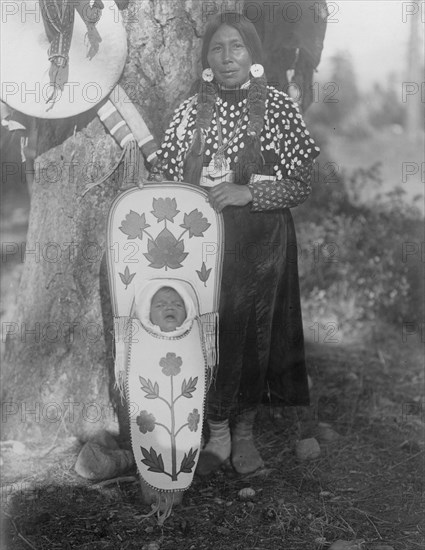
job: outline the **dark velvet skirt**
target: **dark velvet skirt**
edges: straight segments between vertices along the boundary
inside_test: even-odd
[[[249,206],[224,208],[225,236],[225,247],[220,304],[219,365],[215,381],[211,387],[208,399],[209,418],[213,420],[228,418],[231,414],[256,407],[261,401],[282,405],[309,405],[309,396],[304,351],[304,343],[300,301],[295,228],[289,209],[255,213]]]

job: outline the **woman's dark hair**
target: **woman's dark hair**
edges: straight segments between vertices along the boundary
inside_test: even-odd
[[[210,43],[213,36],[222,25],[227,25],[236,29],[242,37],[244,43],[250,54],[253,64],[263,64],[263,53],[261,41],[253,24],[241,13],[229,11],[217,14],[208,22],[203,38],[201,59],[203,68],[209,68],[207,57]]]
[[[263,159],[261,154],[260,137],[264,122],[267,91],[267,82],[265,76],[257,77],[251,77],[247,96],[248,118],[247,136],[244,138],[245,146],[241,151],[235,171],[235,183],[244,184],[248,183],[252,174],[260,172],[263,165]],[[203,165],[203,157],[206,135],[210,127],[218,94],[219,87],[216,81],[206,82],[201,79],[197,101],[197,109],[196,126],[191,146],[185,160],[183,174],[184,181],[197,185],[200,181]],[[227,25],[236,29],[242,37],[243,41],[251,56],[252,62],[262,64],[263,53],[260,39],[254,26],[244,15],[234,11],[230,11],[217,14],[211,18],[206,27],[203,39],[202,52],[202,64],[204,69],[209,67],[207,58],[209,45],[213,36],[222,25]]]

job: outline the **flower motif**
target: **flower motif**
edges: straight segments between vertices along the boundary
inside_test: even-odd
[[[155,428],[155,424],[156,418],[151,414],[147,412],[149,411],[143,410],[136,419],[136,422],[139,427],[140,432],[144,434],[148,432],[152,432]]]
[[[187,419],[188,425],[188,427],[190,431],[195,432],[197,431],[199,422],[200,420],[200,416],[198,412],[198,409],[195,408],[191,413],[190,412]]]
[[[175,376],[180,373],[181,369],[182,361],[181,357],[177,357],[175,353],[169,353],[165,357],[161,358],[159,364],[162,368],[163,374],[167,376]]]

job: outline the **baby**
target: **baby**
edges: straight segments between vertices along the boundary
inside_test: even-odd
[[[198,314],[198,302],[191,285],[183,281],[168,279],[155,279],[142,283],[136,292],[134,310],[134,315],[141,323],[143,327],[148,333],[164,337],[175,337],[180,336],[190,330],[194,320]]]
[[[187,315],[185,304],[183,299],[177,291],[171,287],[163,286],[152,296],[150,311],[150,320],[152,324],[159,327],[162,332],[170,332],[174,331],[183,324]]]

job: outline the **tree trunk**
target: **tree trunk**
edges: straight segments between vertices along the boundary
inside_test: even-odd
[[[26,249],[22,259],[24,264],[15,311],[11,319],[3,324],[3,335],[8,333],[3,371],[2,414],[3,437],[18,439],[39,439],[55,435],[75,435],[84,440],[101,429],[116,427],[116,404],[112,390],[113,380],[112,322],[104,257],[107,213],[112,201],[118,193],[122,166],[106,181],[81,197],[85,185],[104,176],[116,162],[121,152],[115,142],[105,131],[94,110],[73,119],[39,122],[39,151],[45,151],[37,158]],[[131,4],[125,16],[129,42],[129,56],[121,83],[157,139],[161,138],[173,110],[186,95],[198,72],[199,38],[202,28],[202,3],[195,0],[181,2],[138,0]]]

